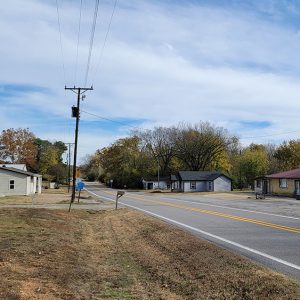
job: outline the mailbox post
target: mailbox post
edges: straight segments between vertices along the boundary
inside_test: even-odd
[[[116,205],[115,209],[117,210],[118,206],[118,199],[124,195],[126,193],[123,191],[118,191],[116,197]]]

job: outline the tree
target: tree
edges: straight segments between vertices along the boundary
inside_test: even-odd
[[[35,138],[34,134],[27,129],[21,129],[23,128],[15,129],[11,128],[9,129],[3,130],[0,136],[0,145],[2,149],[0,155],[1,155],[0,159],[4,160],[8,160],[8,162],[13,163],[22,163],[27,165],[30,169],[34,169],[36,161],[37,149],[35,142]]]
[[[54,179],[56,183],[64,183],[67,176],[67,167],[65,164],[59,163],[55,165],[51,165],[47,171],[48,174],[48,176],[49,174],[53,181]]]
[[[156,165],[153,165],[153,161],[151,157],[149,157],[148,153],[143,151],[140,147],[140,139],[136,136],[131,136],[133,137],[123,138],[118,140],[110,146],[97,151],[97,155],[99,155],[99,161],[104,173],[104,180],[113,179],[113,183],[115,187],[124,187],[125,184],[128,187],[140,187],[141,183],[142,177],[154,173]]]
[[[140,139],[143,151],[149,151],[154,160],[153,164],[158,164],[160,168],[161,175],[165,176],[170,174],[172,160],[175,154],[174,135],[177,130],[173,127],[157,127],[152,130],[142,131],[136,131],[135,133]]]
[[[104,172],[100,162],[99,151],[98,151],[93,155],[88,155],[85,157],[84,162],[80,167],[81,170],[85,177],[90,181],[92,181],[99,180],[101,176]]]
[[[52,143],[50,141],[37,138],[36,140],[35,138],[35,143],[37,147],[37,170],[40,174],[44,175],[48,174],[49,176],[49,169],[62,163],[63,160],[62,157],[63,154],[67,149],[66,145],[63,142],[59,141]]]
[[[243,185],[247,186],[252,185],[255,178],[256,177],[265,175],[268,169],[268,162],[269,164],[267,153],[265,148],[263,145],[251,144],[250,146],[243,150],[241,154],[238,159],[239,160],[239,164]]]
[[[288,142],[283,142],[277,149],[274,154],[274,156],[277,160],[280,168],[281,170],[286,171],[291,169],[298,168],[300,167],[300,140],[292,140]]]
[[[224,128],[215,127],[207,122],[201,122],[193,126],[184,124],[180,126],[174,136],[175,152],[176,156],[185,163],[187,169],[195,171],[212,169],[213,164],[220,159],[232,141],[227,132]]]

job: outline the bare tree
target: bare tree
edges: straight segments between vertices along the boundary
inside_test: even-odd
[[[150,151],[151,155],[160,166],[161,174],[165,175],[169,174],[171,161],[175,154],[174,140],[174,136],[176,133],[176,127],[157,127],[152,130],[142,131],[136,131],[134,134],[140,138],[142,149],[145,151]]]
[[[186,124],[180,124],[174,137],[175,153],[178,158],[184,162],[189,170],[197,171],[200,170],[208,170],[212,164],[227,148],[232,142],[232,137],[230,137],[225,129],[220,127],[215,127],[207,122],[201,122],[193,126]]]

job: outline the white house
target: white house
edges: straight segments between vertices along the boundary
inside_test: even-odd
[[[232,181],[229,177],[220,172],[212,171],[214,172],[202,171],[181,171],[176,174],[171,176],[171,190],[177,192],[224,192],[231,191],[231,187]]]
[[[144,189],[148,190],[161,189],[161,190],[170,189],[170,180],[166,178],[160,178],[158,182],[158,178],[157,177],[155,178],[147,178],[142,180],[143,185]]]
[[[37,193],[41,193],[42,181],[42,175],[36,174],[16,168],[0,165],[0,196],[19,195],[28,195]]]

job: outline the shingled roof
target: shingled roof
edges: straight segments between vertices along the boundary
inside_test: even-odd
[[[175,175],[171,175],[171,181],[175,181],[179,180],[184,181],[211,181],[216,179],[221,176],[225,176],[229,179],[232,179],[225,175],[221,172],[215,171],[180,171]]]
[[[22,174],[28,176],[32,176],[39,177],[42,175],[31,173],[33,172],[24,171],[16,168],[6,167],[0,166],[0,170],[4,170],[20,174]]]
[[[300,179],[300,168],[296,169],[294,169],[289,171],[277,173],[265,176],[266,178],[275,179],[283,178],[286,179]]]

